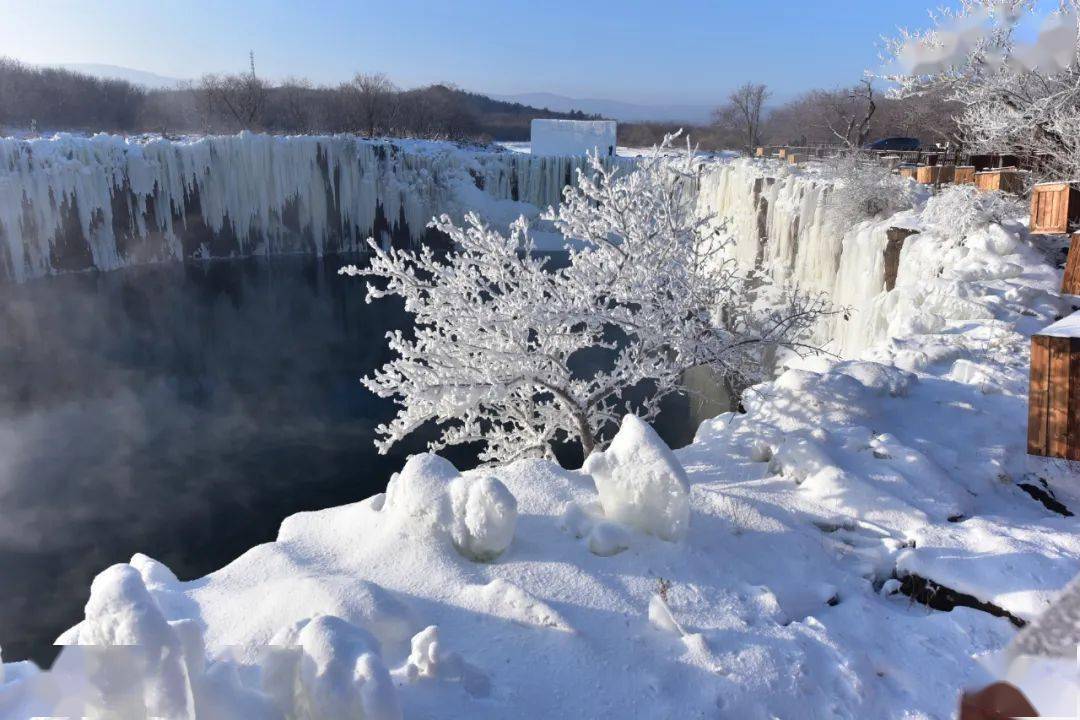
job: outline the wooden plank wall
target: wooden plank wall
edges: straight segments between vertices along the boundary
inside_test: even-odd
[[[1032,337],[1029,399],[1028,450],[1030,454],[1080,461],[1080,338],[1058,337],[1036,335]]]
[[[975,172],[975,186],[981,190],[996,190],[1016,194],[1020,193],[1023,188],[1021,178],[1018,171],[1013,168]]]
[[[1064,234],[1069,232],[1071,226],[1080,221],[1080,192],[1069,183],[1039,183],[1032,188],[1030,231],[1034,234]]]
[[[954,184],[975,184],[975,170],[974,166],[956,166],[954,174]]]
[[[1071,237],[1071,242],[1068,254],[1061,291],[1063,294],[1076,295],[1080,295],[1080,233],[1074,233]]]

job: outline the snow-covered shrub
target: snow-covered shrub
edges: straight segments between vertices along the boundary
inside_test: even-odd
[[[582,469],[593,477],[606,518],[633,526],[666,540],[676,540],[686,533],[690,519],[689,486],[685,471],[671,450],[649,425],[636,416],[626,415],[608,450],[594,453],[588,457]]]
[[[1005,193],[980,191],[972,185],[948,185],[928,200],[921,215],[925,225],[948,239],[953,239],[958,242],[974,231],[992,223],[1003,225],[1015,222],[1026,214],[1025,204],[1018,198]]]
[[[496,559],[510,544],[513,538],[517,517],[517,502],[505,485],[495,477],[459,477],[450,484],[450,494],[453,517],[452,536],[455,547],[465,556],[475,560],[487,562]]]
[[[833,160],[829,171],[835,181],[827,200],[829,220],[835,230],[843,232],[863,221],[887,216],[912,207],[917,199],[917,190],[914,183],[891,173],[891,170],[874,158],[853,152],[841,155]]]
[[[670,140],[627,172],[594,156],[574,186],[566,188],[563,203],[543,216],[568,240],[569,266],[555,270],[534,254],[535,246],[523,216],[505,234],[484,224],[476,214],[468,214],[462,227],[445,215],[431,224],[449,237],[455,249],[440,255],[426,245],[417,252],[388,249],[369,239],[373,255],[369,268],[346,267],[340,272],[384,279],[384,286],[367,285],[367,300],[399,295],[416,320],[413,337],[397,331],[389,335],[389,348],[398,356],[363,381],[379,397],[395,398],[400,407],[394,420],[378,428],[382,452],[429,421],[440,425],[442,433],[429,449],[482,441],[481,460],[505,462],[532,456],[554,457],[553,445],[559,441],[579,442],[586,455],[607,438],[625,412],[653,418],[663,397],[681,389],[684,370],[707,365],[720,377],[737,378],[741,385],[763,380],[764,356],[778,347],[801,344],[825,308],[821,298],[782,292],[778,304],[753,302],[767,291],[722,252],[729,241],[697,208],[696,182],[699,164],[692,152],[668,153]],[[589,351],[602,351],[609,361],[586,376],[573,370],[571,359]],[[633,404],[625,395],[635,389]]]
[[[885,42],[885,66],[895,70],[884,78],[894,87],[891,94],[898,99],[936,94],[960,105],[962,109],[956,120],[966,147],[979,152],[1015,154],[1026,158],[1042,177],[1065,179],[1080,175],[1080,56],[1076,40],[1080,31],[1080,3],[1075,0],[964,0],[953,7],[945,7],[931,15],[932,25],[916,32],[905,29]],[[1028,36],[1028,21],[1033,18],[1043,25],[1034,41]]]

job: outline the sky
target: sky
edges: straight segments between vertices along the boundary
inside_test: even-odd
[[[569,2],[501,0],[385,0],[381,2],[330,0],[139,1],[129,0],[0,0],[0,54],[31,63],[107,63],[184,79],[212,72],[234,72],[246,69],[249,50],[254,51],[259,74],[274,80],[297,75],[325,85],[343,81],[358,71],[383,72],[402,88],[447,81],[465,89],[500,94],[547,92],[578,98],[599,98],[641,103],[714,104],[734,87],[746,81],[768,83],[778,101],[814,87],[830,87],[857,82],[864,69],[876,67],[879,38],[901,26],[922,27],[942,0],[663,0],[580,0]]]

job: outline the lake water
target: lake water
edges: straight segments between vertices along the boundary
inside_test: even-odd
[[[274,539],[281,520],[292,513],[358,501],[380,491],[409,454],[421,451],[429,437],[415,436],[384,457],[373,448],[374,428],[394,415],[393,403],[370,394],[358,380],[390,358],[383,335],[410,322],[396,299],[365,304],[363,281],[336,275],[338,267],[357,258],[278,258],[163,265],[56,277],[0,289],[0,643],[5,661],[30,658],[47,666],[55,656],[54,637],[81,618],[91,579],[101,570],[140,551],[164,562],[183,580],[217,569],[255,544]],[[693,378],[700,396],[670,398],[656,424],[662,436],[675,447],[689,442],[700,420],[728,409],[727,399],[707,379]],[[445,450],[444,454],[461,469],[475,466],[475,447]],[[559,458],[570,467],[581,459],[566,451]]]

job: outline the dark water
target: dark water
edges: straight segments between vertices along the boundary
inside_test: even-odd
[[[286,257],[157,266],[52,278],[0,290],[0,643],[5,661],[30,658],[47,665],[56,654],[50,643],[81,616],[93,575],[141,551],[166,563],[183,580],[214,571],[253,545],[274,539],[281,520],[292,513],[352,502],[380,492],[407,455],[422,450],[427,437],[414,437],[384,457],[373,448],[374,428],[394,415],[394,405],[365,391],[358,379],[389,359],[383,334],[409,325],[409,318],[395,299],[366,305],[362,281],[335,274],[349,258]],[[703,408],[700,399],[672,398],[657,425],[666,440],[676,446],[688,443],[699,420],[726,409],[726,400],[699,383],[712,396]],[[475,447],[443,452],[461,469],[475,466]],[[567,452],[565,464],[581,461]]]

